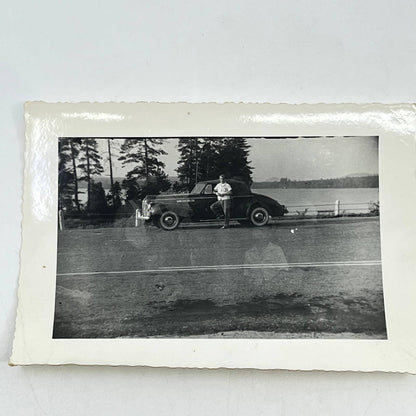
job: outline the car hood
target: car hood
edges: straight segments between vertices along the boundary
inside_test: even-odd
[[[174,194],[154,195],[147,195],[144,199],[144,200],[149,201],[161,201],[171,199],[177,199],[190,197],[193,194],[186,193],[182,193],[180,194]]]

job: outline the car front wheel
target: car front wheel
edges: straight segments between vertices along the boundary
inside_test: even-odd
[[[267,224],[269,220],[269,215],[268,210],[262,207],[256,207],[251,210],[250,214],[250,218],[249,218],[251,225],[258,227],[259,227],[263,226]]]
[[[159,226],[165,230],[170,231],[175,229],[179,226],[180,220],[179,216],[174,212],[172,211],[166,211],[162,213],[162,214],[159,218]]]

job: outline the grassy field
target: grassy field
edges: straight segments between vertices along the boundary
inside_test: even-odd
[[[151,227],[99,229],[93,230],[67,230],[59,233],[58,246],[58,266],[54,338],[148,337],[153,336],[280,337],[284,336],[352,338],[386,338],[380,258],[379,227],[378,218],[353,218],[276,223],[258,230],[236,225],[227,230],[219,230],[218,225],[190,226],[170,232]]]

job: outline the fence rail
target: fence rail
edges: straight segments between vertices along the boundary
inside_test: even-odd
[[[334,204],[334,202],[330,202],[332,203],[321,204],[317,204],[297,205],[286,205],[287,208],[291,208],[314,207],[320,207],[333,206]],[[370,202],[350,203],[341,203],[340,201],[340,205],[344,206],[347,205],[351,206],[352,205],[364,205],[368,207],[368,206]]]

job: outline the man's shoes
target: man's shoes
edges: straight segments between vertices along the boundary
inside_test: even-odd
[[[226,229],[230,227],[227,225],[225,225],[220,228],[222,229]]]

